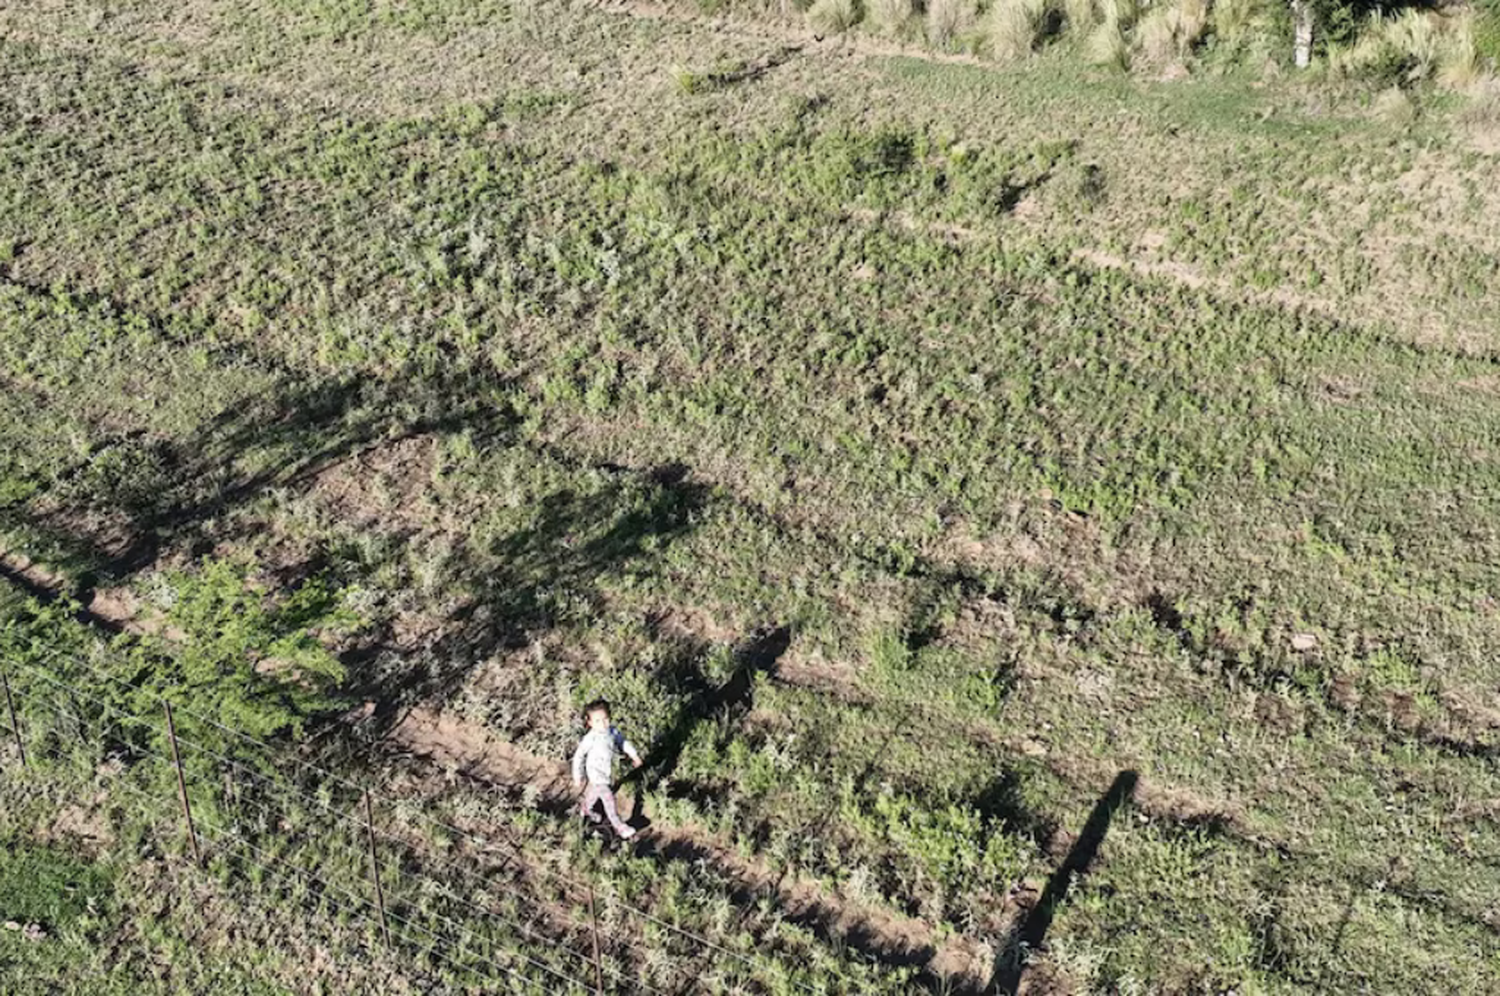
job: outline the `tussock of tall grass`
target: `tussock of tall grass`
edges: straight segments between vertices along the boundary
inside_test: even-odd
[[[945,50],[951,48],[957,39],[973,25],[977,12],[972,0],[929,0],[926,13],[926,32],[929,43],[936,48]]]
[[[1176,50],[1175,7],[1164,6],[1151,9],[1142,20],[1135,34],[1135,40],[1139,50],[1148,59],[1154,62],[1166,61],[1174,55]]]
[[[1047,0],[996,0],[989,13],[988,46],[992,57],[1004,61],[1012,61],[1028,56],[1039,40],[1047,10]]]
[[[1099,13],[1094,0],[1064,0],[1063,11],[1068,31],[1079,37],[1085,37],[1098,23]]]
[[[1208,0],[1179,0],[1178,6],[1179,16],[1179,26],[1182,36],[1194,44],[1201,40],[1210,23],[1210,6]]]
[[[1259,0],[1220,0],[1213,5],[1211,20],[1215,35],[1227,43],[1237,43],[1254,30],[1261,15],[1261,5]]]
[[[808,24],[818,34],[840,34],[848,31],[861,20],[863,12],[857,0],[817,0],[807,11],[805,16]]]
[[[1130,46],[1119,23],[1106,21],[1091,32],[1084,43],[1084,53],[1089,62],[1097,65],[1126,70],[1130,67]]]
[[[888,37],[897,37],[904,34],[914,15],[913,0],[869,0],[866,6],[866,20],[877,32]]]
[[[1436,77],[1442,84],[1458,87],[1470,85],[1480,76],[1481,68],[1474,41],[1474,22],[1472,17],[1447,17],[1409,9],[1394,18],[1373,15],[1367,28],[1353,45],[1330,50],[1327,62],[1328,71],[1335,76],[1369,79],[1393,84],[1414,83]]]
[[[1098,7],[1102,23],[1118,27],[1122,32],[1132,26],[1139,16],[1139,5],[1136,0],[1099,0]]]
[[[1216,52],[1220,57],[1252,65],[1264,63],[1286,46],[1277,24],[1278,9],[1272,0],[1216,0],[1211,5],[1209,17]]]
[[[1209,25],[1209,14],[1206,0],[1176,0],[1176,2],[1154,7],[1141,22],[1136,35],[1138,46],[1149,61],[1162,62],[1186,56],[1202,38]]]
[[[1473,15],[1469,13],[1460,19],[1463,23],[1455,24],[1454,35],[1439,57],[1435,80],[1444,88],[1451,90],[1467,90],[1475,86],[1483,78],[1484,73],[1475,38],[1475,27]]]
[[[1410,74],[1412,79],[1425,79],[1432,75],[1446,46],[1445,34],[1433,17],[1409,8],[1393,20],[1384,22],[1384,33],[1390,45],[1410,58],[1414,64]]]
[[[1094,0],[1086,22],[1082,14],[1069,14],[1069,26],[1082,40],[1082,55],[1092,64],[1127,70],[1130,64],[1130,44],[1126,37],[1126,30],[1135,20],[1139,12],[1136,0]]]

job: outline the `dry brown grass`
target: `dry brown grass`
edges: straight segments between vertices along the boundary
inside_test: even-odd
[[[1064,0],[1063,9],[1068,31],[1081,39],[1098,23],[1098,8],[1093,0]]]
[[[1137,43],[1142,53],[1151,63],[1162,63],[1186,56],[1201,40],[1208,26],[1209,20],[1206,0],[1177,0],[1177,2],[1153,8],[1140,24],[1137,35]]]
[[[1130,67],[1130,46],[1118,21],[1107,21],[1094,29],[1085,41],[1085,55],[1090,62],[1097,65],[1126,70]]]
[[[927,7],[926,20],[926,33],[929,43],[940,50],[950,50],[963,33],[972,28],[977,12],[972,0],[931,0]]]
[[[1461,120],[1472,126],[1486,126],[1500,128],[1500,79],[1493,77],[1481,77],[1466,91],[1470,101],[1461,113]]]
[[[1409,126],[1416,119],[1416,106],[1406,92],[1399,87],[1393,86],[1379,93],[1372,104],[1371,110],[1373,115],[1384,122],[1399,127]]]
[[[805,16],[808,24],[816,32],[827,35],[845,33],[855,26],[861,19],[862,11],[855,0],[818,0],[808,9]]]
[[[987,20],[988,46],[991,56],[1002,61],[1013,61],[1027,57],[1036,46],[1047,7],[1047,0],[996,0]]]
[[[1450,40],[1438,57],[1436,80],[1445,89],[1460,91],[1473,87],[1484,75],[1474,36],[1474,16],[1470,13],[1462,16],[1453,22]]]
[[[1106,24],[1112,24],[1123,30],[1128,28],[1134,24],[1139,16],[1139,5],[1137,0],[1098,0],[1098,9],[1101,21]]]
[[[914,17],[914,8],[911,0],[871,0],[866,5],[867,20],[872,27],[881,34],[890,37],[899,37],[906,32]]]

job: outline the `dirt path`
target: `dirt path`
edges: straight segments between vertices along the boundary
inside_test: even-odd
[[[657,824],[637,848],[639,853],[665,861],[686,861],[711,867],[719,876],[736,884],[736,900],[744,904],[772,895],[784,917],[828,941],[854,948],[871,958],[890,965],[920,967],[934,981],[957,993],[983,993],[990,984],[995,952],[987,943],[964,936],[942,938],[926,923],[838,895],[815,881],[790,874],[778,874],[763,862],[742,856],[733,847],[699,826]],[[488,733],[483,727],[422,706],[409,712],[389,735],[400,747],[445,766],[460,767],[470,778],[523,791],[540,808],[555,812],[570,812],[575,796],[564,763],[540,758]]]
[[[570,806],[574,796],[564,763],[536,757],[478,726],[423,706],[410,711],[389,735],[410,752],[465,771],[486,782],[529,790],[542,808],[560,812]],[[1207,799],[1187,788],[1141,777],[1132,804],[1151,818],[1192,824],[1213,823],[1261,846],[1282,846],[1282,842],[1267,841],[1250,826],[1242,807],[1236,801]],[[159,612],[125,587],[86,591],[78,613],[85,622],[110,631],[183,639],[186,635],[166,625]],[[1105,785],[1116,773],[1116,765],[1100,759],[1058,755],[1029,735],[1003,736],[989,727],[964,728],[966,737],[1038,759],[1062,779],[1077,785]],[[940,976],[974,976],[972,962],[981,943],[962,937],[941,948],[932,941],[932,930],[919,921],[892,916],[886,938],[875,937],[891,951],[932,949],[932,970]],[[805,659],[793,652],[778,669],[778,680],[853,702],[867,698],[850,667]],[[705,831],[689,827],[666,829],[658,826],[655,836],[665,850],[669,842],[706,847],[725,858],[735,877],[760,891],[775,878],[762,863],[746,861]],[[44,601],[67,595],[71,586],[65,577],[16,552],[0,549],[0,580],[8,580]],[[814,909],[820,887],[803,882],[801,890],[788,886],[789,909]],[[844,923],[850,905],[838,899],[836,906],[821,911],[823,922]],[[865,910],[866,919],[880,919],[881,911]],[[1486,712],[1485,719],[1500,726],[1498,715]],[[924,717],[924,721],[947,722],[937,717]]]

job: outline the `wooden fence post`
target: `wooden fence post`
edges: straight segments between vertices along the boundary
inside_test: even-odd
[[[369,792],[366,788],[363,793],[370,858],[370,865],[381,923],[383,937],[388,948],[391,944],[391,940],[378,865],[378,858],[373,820],[373,809]]]
[[[202,865],[202,857],[197,836],[192,817],[189,799],[186,789],[184,773],[180,756],[172,709],[169,701],[163,698],[163,703],[179,791],[179,795],[196,864]]]
[[[0,668],[0,682],[3,682],[4,690],[11,728],[13,732],[23,768],[29,768],[29,763],[26,753],[22,734],[14,704],[8,680],[8,668]]]
[[[595,902],[595,895],[592,881],[590,881],[588,894],[589,910],[591,925],[594,970],[596,987],[596,994],[602,995],[604,991],[603,986],[600,947]]]

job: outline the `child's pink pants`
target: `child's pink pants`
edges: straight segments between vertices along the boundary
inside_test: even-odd
[[[623,833],[628,827],[619,816],[615,796],[609,785],[589,783],[584,794],[581,806],[582,813],[587,818],[592,818],[592,812],[596,802],[602,802],[606,816],[617,833]]]

